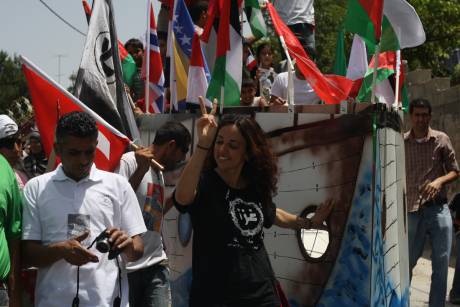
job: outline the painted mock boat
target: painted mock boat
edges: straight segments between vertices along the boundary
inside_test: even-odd
[[[405,186],[404,153],[399,114],[370,106],[358,113],[339,116],[329,108],[319,108],[309,109],[315,113],[256,113],[256,119],[267,134],[278,160],[280,172],[277,195],[274,200],[277,206],[297,215],[312,216],[317,205],[332,198],[336,203],[330,217],[325,224],[317,229],[297,231],[273,227],[265,230],[265,245],[277,278],[291,306],[409,306],[408,292],[409,286],[407,236],[405,221],[404,192]],[[191,282],[192,232],[190,218],[172,209],[165,216],[163,234],[172,274],[173,306],[188,306],[188,290]],[[141,127],[149,127],[143,133],[144,141],[153,140],[150,132],[171,117],[155,115],[155,122],[145,119]],[[175,119],[180,120],[193,132],[195,118],[191,115],[176,115]],[[171,193],[180,171],[165,174],[168,189]]]

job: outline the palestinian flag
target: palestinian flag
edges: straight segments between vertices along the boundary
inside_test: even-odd
[[[216,61],[214,67],[211,79],[206,96],[211,102],[215,97],[226,106],[240,106],[240,92],[242,76],[242,41],[240,19],[240,15],[242,0],[231,0],[229,1],[224,1],[220,12],[220,16],[218,32],[219,39],[217,43]]]
[[[395,79],[398,61],[399,51],[387,51],[379,54],[376,83],[376,95],[380,102],[392,105],[394,101],[396,79]],[[357,97],[358,101],[371,101],[372,83],[375,63],[373,57],[368,67],[368,71],[363,79],[361,87]],[[401,65],[401,70],[399,78],[399,89],[400,97],[397,101],[403,100],[403,109],[407,103],[407,95],[405,94],[404,83],[404,73]]]
[[[350,92],[350,97],[356,98],[361,87],[363,79],[366,74],[368,67],[368,63],[366,47],[365,43],[360,36],[355,34],[354,37],[350,53],[349,62],[346,74],[346,77],[354,82],[352,88]]]
[[[258,39],[262,37],[267,36],[267,29],[261,9],[260,10],[259,0],[245,0],[245,7],[246,13],[250,26],[252,32],[256,39]]]
[[[367,45],[375,45],[380,41],[382,22],[383,4],[383,0],[348,0],[347,11],[344,23],[344,28],[350,32],[360,35],[365,41]]]
[[[422,23],[414,8],[409,3],[404,0],[385,0],[383,11],[384,15],[382,23],[381,51],[393,50],[397,50],[419,46],[424,43],[426,38]]]
[[[133,77],[137,70],[137,67],[135,62],[133,58],[127,51],[124,47],[122,43],[118,40],[119,53],[121,62],[123,78],[124,82],[130,87],[132,86],[133,81]]]

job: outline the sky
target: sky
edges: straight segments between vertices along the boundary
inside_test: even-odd
[[[11,57],[15,54],[25,56],[52,78],[67,88],[70,84],[69,77],[73,72],[77,72],[81,59],[86,37],[68,26],[52,13],[38,0],[1,0],[2,6],[0,10],[0,50],[6,51]],[[112,0],[118,37],[123,43],[131,38],[143,38],[146,30],[146,18],[147,0]],[[81,0],[42,0],[62,17],[86,35],[88,26],[84,13]],[[160,7],[158,0],[153,0],[155,13],[156,16]],[[91,6],[93,0],[88,0]],[[60,74],[59,71],[59,57],[60,59]]]

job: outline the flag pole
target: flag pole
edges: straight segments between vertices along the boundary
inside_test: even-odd
[[[144,57],[146,61],[145,66],[145,81],[144,88],[145,92],[144,96],[145,102],[145,113],[149,115],[149,108],[150,104],[149,97],[149,91],[150,69],[150,25],[151,0],[147,0],[147,17],[146,38],[146,52],[144,53]]]
[[[221,94],[219,106],[220,106],[219,109],[221,115],[223,114],[224,102],[225,93],[225,89],[224,86],[221,86]]]
[[[396,53],[396,71],[395,90],[395,99],[393,104],[393,108],[395,109],[399,108],[400,104],[399,102],[400,82],[400,78],[401,70],[400,72],[401,66],[401,50],[397,50]]]
[[[287,59],[288,65],[288,82],[287,99],[288,105],[291,109],[294,104],[294,100],[293,79],[293,73],[295,73],[292,60],[289,54],[288,49],[283,36],[280,36],[279,38]]]
[[[169,54],[170,60],[170,64],[169,68],[170,72],[170,89],[169,114],[172,114],[173,107],[176,105],[177,99],[177,84],[175,66],[175,54],[174,50],[175,38],[173,28],[173,21],[171,16],[174,16],[175,11],[177,2],[176,0],[169,1],[170,5],[172,3],[172,7],[170,6],[170,13],[168,23],[167,47],[167,57]],[[178,108],[178,102],[177,104],[177,110]]]
[[[374,68],[372,81],[371,98],[371,103],[374,104],[376,103],[375,99],[377,72],[377,71],[379,63],[380,43],[376,45],[376,47],[374,57]]]

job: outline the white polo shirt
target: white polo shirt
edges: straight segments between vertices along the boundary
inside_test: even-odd
[[[79,233],[86,230],[90,230],[90,236],[81,244],[88,246],[96,236],[109,227],[116,227],[126,231],[131,237],[146,231],[135,193],[126,179],[119,175],[99,170],[93,165],[88,177],[76,182],[65,175],[61,165],[54,171],[31,179],[26,185],[24,191],[25,202],[23,212],[23,240],[37,240],[46,245],[67,240]],[[89,263],[80,267],[80,306],[112,306],[114,298],[118,295],[118,270],[115,260],[108,260],[107,254],[101,254],[94,247],[90,250],[99,257],[99,263]],[[36,297],[36,306],[51,307],[71,306],[76,290],[77,266],[72,265],[64,260],[60,260],[47,267],[39,268],[35,293]],[[122,269],[122,306],[128,306],[128,287],[124,263],[121,263]]]

